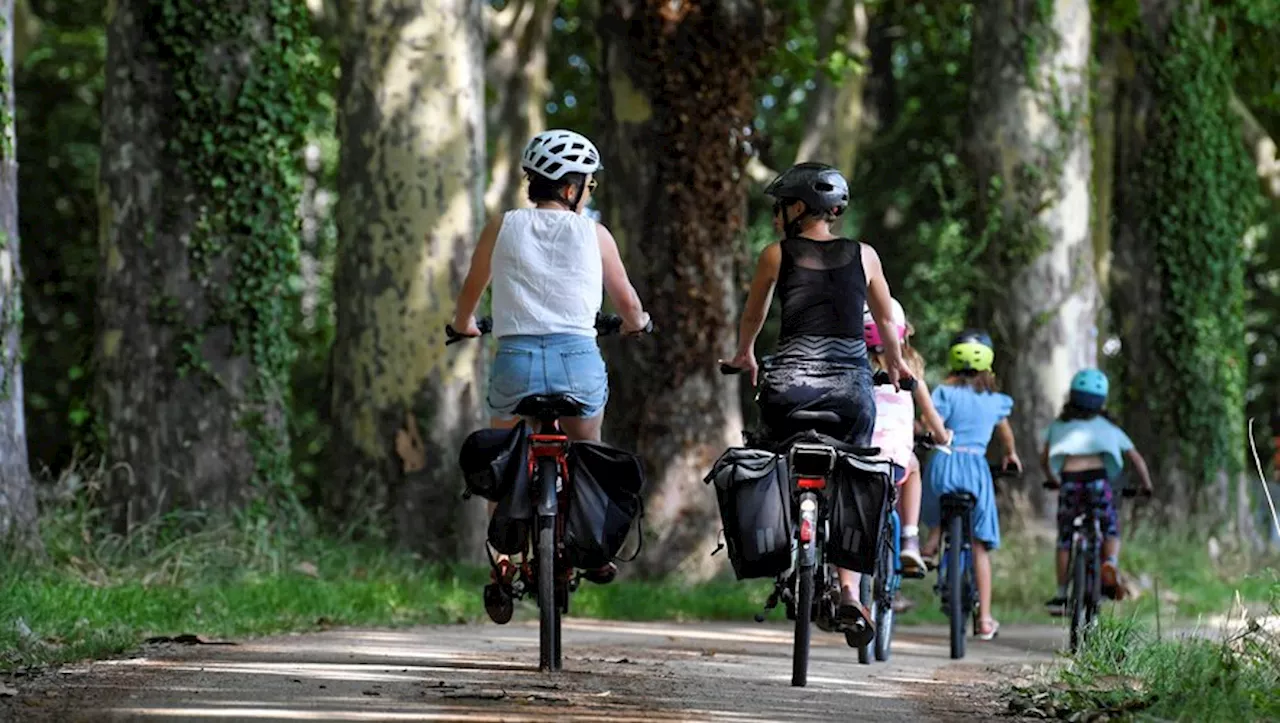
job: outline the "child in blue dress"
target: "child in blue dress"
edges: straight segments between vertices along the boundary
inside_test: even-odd
[[[1136,473],[1142,490],[1149,493],[1152,485],[1146,462],[1125,432],[1111,421],[1105,410],[1110,383],[1104,373],[1096,369],[1084,369],[1076,374],[1071,383],[1069,398],[1060,415],[1047,429],[1040,463],[1052,486],[1059,487],[1057,555],[1057,594],[1045,604],[1052,615],[1063,615],[1066,607],[1067,582],[1073,520],[1091,505],[1099,510],[1103,529],[1103,560],[1100,572],[1102,593],[1117,600],[1123,599],[1123,588],[1118,584],[1119,524],[1110,480],[1118,478],[1127,460]]]
[[[972,514],[974,565],[979,596],[979,620],[975,633],[981,640],[991,640],[997,635],[999,624],[992,615],[992,577],[989,551],[999,548],[1000,532],[992,475],[987,460],[987,447],[993,435],[998,435],[1005,449],[1004,466],[1021,470],[1022,464],[1016,453],[1014,436],[1008,420],[1015,401],[1009,396],[998,392],[997,381],[992,369],[994,350],[989,334],[971,329],[954,338],[949,351],[950,375],[932,393],[933,404],[949,429],[953,430],[951,454],[933,454],[926,471],[926,483],[932,492],[930,503],[923,511],[925,520],[933,529],[925,549],[936,551],[941,535],[940,512],[936,502],[942,495],[954,492],[968,492],[976,497],[976,504]]]

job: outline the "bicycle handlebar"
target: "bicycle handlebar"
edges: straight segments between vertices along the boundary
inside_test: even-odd
[[[616,314],[605,314],[601,313],[596,316],[595,327],[599,335],[606,336],[620,334],[624,325],[622,317]],[[476,337],[460,334],[450,324],[446,324],[445,331],[447,338],[445,345],[450,345]],[[482,335],[491,334],[493,325],[491,316],[477,319],[476,324]],[[646,326],[637,333],[649,334],[653,333],[654,326],[651,317]]]
[[[1127,486],[1121,490],[1122,496],[1126,498],[1133,498],[1139,496],[1146,498],[1152,497],[1152,491],[1148,489],[1142,489],[1131,486]],[[1061,484],[1053,482],[1052,480],[1047,480],[1042,483],[1042,487],[1047,490],[1060,490]]]
[[[736,375],[744,373],[746,370],[721,361],[719,365],[719,372],[724,375]],[[892,383],[886,371],[876,371],[873,377],[873,385],[880,386],[886,386]],[[913,391],[916,387],[916,380],[912,378],[901,378],[899,381],[899,389],[906,391]]]

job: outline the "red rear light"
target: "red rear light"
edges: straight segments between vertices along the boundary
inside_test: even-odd
[[[803,519],[800,527],[799,538],[801,542],[807,543],[812,541],[813,537],[812,524],[809,519]]]
[[[826,482],[824,478],[819,477],[815,478],[809,477],[799,477],[797,483],[798,489],[811,490],[820,490],[825,488]]]

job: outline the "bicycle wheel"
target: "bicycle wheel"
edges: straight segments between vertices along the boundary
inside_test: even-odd
[[[893,599],[900,584],[900,579],[897,572],[893,546],[891,542],[883,546],[879,569],[886,571],[883,577],[878,577],[874,584],[876,606],[873,610],[872,618],[876,627],[875,646],[875,657],[877,661],[886,662],[890,659],[890,647],[892,642],[894,618]]]
[[[876,618],[877,602],[874,593],[871,575],[864,574],[860,576],[859,589],[859,600],[867,607],[870,614],[870,620],[874,622]],[[873,654],[872,648],[875,643],[874,639],[858,647],[857,652],[859,664],[869,664]]]
[[[537,552],[536,556],[538,571],[538,603],[540,614],[540,669],[544,671],[554,671],[559,669],[558,643],[557,638],[559,611],[555,597],[555,573],[554,556],[555,552],[554,517],[540,517],[538,523]]]
[[[958,514],[951,517],[948,524],[948,538],[946,551],[948,606],[948,614],[950,621],[950,650],[952,659],[962,659],[965,654],[965,615],[964,603],[965,591],[964,587],[965,573],[962,564],[962,552],[964,537],[963,516]]]
[[[1087,621],[1086,616],[1086,609],[1088,602],[1087,586],[1088,574],[1085,554],[1078,543],[1073,546],[1072,557],[1072,570],[1071,587],[1068,598],[1070,621],[1069,646],[1072,653],[1076,652],[1082,640]]]
[[[809,661],[811,628],[811,620],[814,604],[814,590],[815,566],[802,566],[798,571],[793,659],[792,686],[803,687],[807,684],[807,673]]]

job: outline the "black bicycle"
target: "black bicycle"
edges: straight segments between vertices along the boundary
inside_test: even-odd
[[[572,482],[567,477],[567,454],[570,440],[559,427],[559,418],[582,416],[585,406],[567,394],[532,395],[520,401],[513,413],[536,421],[535,430],[529,437],[529,464],[534,473],[531,495],[536,502],[535,550],[520,568],[510,591],[514,599],[521,599],[534,588],[540,613],[539,638],[540,645],[539,666],[542,671],[560,671],[562,666],[561,635],[561,617],[569,611],[569,595],[578,588],[583,575],[572,568],[565,555],[564,536],[567,503],[571,496],[565,493],[565,485]],[[620,333],[623,325],[621,316],[597,315],[596,327],[598,334],[606,336]],[[459,334],[450,324],[446,329],[447,346],[473,337]],[[476,321],[482,335],[492,332],[492,320],[487,317]],[[652,333],[651,321],[642,333]]]
[[[943,554],[939,559],[937,583],[934,590],[940,597],[943,611],[949,619],[950,635],[950,654],[952,659],[962,659],[965,654],[966,621],[972,616],[975,634],[980,626],[981,614],[973,557],[972,514],[978,498],[967,492],[952,492],[940,496],[941,524],[943,532]],[[1003,478],[1019,477],[1021,473],[1018,469],[992,466],[993,481]]]
[[[817,437],[826,432],[840,433],[845,423],[838,414],[829,411],[795,410],[787,416],[794,428],[810,430],[792,436],[779,446],[786,449],[795,504],[793,504],[795,544],[790,572],[779,576],[762,612],[755,616],[756,622],[764,622],[767,612],[782,602],[786,605],[787,617],[794,620],[792,686],[807,686],[812,624],[827,632],[844,632],[847,640],[865,637],[868,621],[860,618],[851,628],[838,622],[841,594],[838,576],[825,557],[830,515],[832,477],[838,456],[842,453],[852,457],[855,464],[869,472],[889,474],[887,461],[877,459],[880,449],[837,444],[832,436]],[[726,375],[738,374],[745,370],[722,363],[719,370]],[[749,446],[773,446],[751,435],[744,435]],[[890,384],[888,374],[879,372],[873,377],[876,385]],[[904,389],[914,389],[914,380],[904,379],[899,384]]]
[[[1074,517],[1072,523],[1072,539],[1068,568],[1067,614],[1070,620],[1069,645],[1071,653],[1076,652],[1098,617],[1102,598],[1101,573],[1103,537],[1100,514],[1105,508],[1105,501],[1097,498],[1085,489],[1083,493],[1087,500],[1082,512]],[[1127,498],[1135,497],[1140,491],[1132,487],[1124,487],[1122,495]],[[1044,489],[1059,490],[1060,485],[1050,480],[1043,483]],[[1143,496],[1150,496],[1150,491],[1142,490]]]

